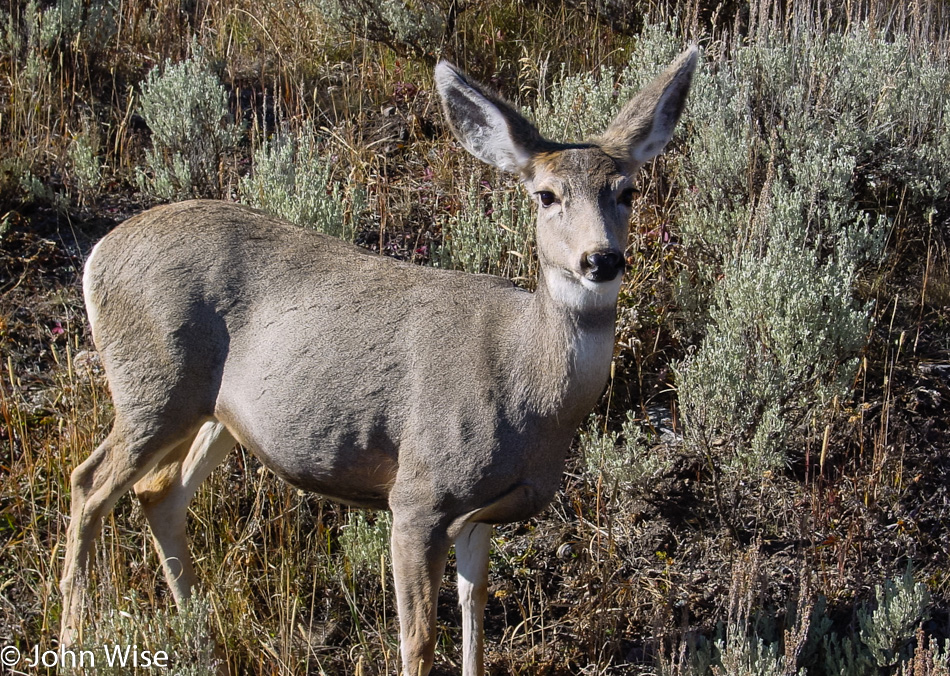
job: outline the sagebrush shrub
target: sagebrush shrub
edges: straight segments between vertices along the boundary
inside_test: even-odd
[[[678,366],[678,390],[688,448],[708,458],[711,468],[749,478],[784,463],[786,450],[799,424],[818,415],[837,396],[847,395],[858,352],[865,346],[870,307],[852,296],[861,269],[880,260],[883,242],[898,211],[893,194],[914,195],[900,205],[904,214],[921,214],[946,195],[950,156],[944,149],[950,76],[946,61],[912,49],[904,37],[889,42],[860,27],[847,34],[803,35],[793,40],[774,29],[767,40],[738,46],[712,67],[701,65],[688,103],[687,126],[690,131],[679,174],[679,220],[688,266],[679,286],[684,332],[702,339],[697,349]]]
[[[779,209],[769,213],[766,228],[773,236],[763,252],[744,250],[722,263],[721,278],[712,288],[706,333],[700,348],[678,365],[679,396],[687,443],[717,465],[717,469],[743,476],[758,476],[785,463],[784,445],[792,431],[815,409],[826,406],[849,391],[859,352],[867,340],[868,308],[854,299],[852,290],[861,253],[880,242],[880,231],[860,221],[843,231],[834,251],[823,258],[802,239],[804,232],[793,238],[786,230],[795,220]]]
[[[608,485],[642,485],[663,475],[671,470],[675,457],[674,450],[666,443],[660,444],[655,431],[635,418],[633,411],[628,411],[619,432],[603,429],[603,421],[593,414],[587,426],[579,432],[579,443],[588,473],[593,477],[601,477]]]
[[[85,662],[85,668],[64,668],[60,671],[67,674],[124,675],[145,670],[141,667],[135,670],[130,656],[123,662],[119,655],[128,655],[127,650],[148,650],[153,656],[160,650],[167,655],[166,667],[153,667],[174,676],[205,676],[216,672],[220,663],[215,656],[211,603],[201,595],[196,595],[181,608],[174,606],[153,612],[140,610],[137,598],[133,593],[127,610],[120,610],[116,607],[104,608],[97,615],[97,621],[90,624],[81,644],[75,651],[86,650],[92,653],[94,667],[90,668],[90,660]],[[68,667],[72,664],[67,658],[63,663]]]
[[[355,223],[364,209],[365,197],[357,186],[346,187],[332,177],[332,159],[320,152],[318,139],[311,126],[305,126],[298,134],[286,129],[265,143],[254,153],[251,173],[240,181],[240,194],[243,201],[283,219],[330,235],[352,240],[355,232]]]
[[[945,640],[941,643],[932,637],[928,638],[922,628],[918,626],[916,647],[912,658],[901,665],[900,676],[950,676],[950,640]]]
[[[25,48],[24,68],[22,72],[28,85],[37,93],[46,90],[52,72],[56,65],[54,55],[63,45],[68,44],[79,36],[82,28],[82,4],[76,0],[62,0],[47,8],[41,9],[40,3],[33,1],[27,3],[24,15],[25,37],[9,33],[7,40],[11,52],[16,53]]]
[[[946,195],[950,158],[946,148],[950,76],[946,60],[912,48],[905,36],[887,41],[862,28],[847,34],[800,35],[794,41],[776,32],[768,42],[740,46],[715,64],[701,63],[688,102],[687,125],[691,131],[680,177],[684,215],[680,224],[689,249],[709,262],[706,275],[717,275],[716,266],[749,234],[748,225],[770,166],[786,171],[793,187],[807,195],[807,218],[812,238],[834,236],[836,227],[855,219],[858,191],[883,197],[906,186],[913,189],[924,207]]]
[[[866,604],[857,609],[858,629],[857,636],[840,638],[834,633],[824,637],[825,672],[847,676],[873,676],[897,673],[899,665],[907,665],[913,655],[916,630],[926,618],[930,596],[925,585],[915,581],[910,566],[903,575],[874,586],[875,602],[873,607]],[[938,664],[941,658],[938,650],[936,655],[930,655]]]
[[[553,83],[545,88],[545,95],[531,113],[543,135],[561,141],[582,141],[602,133],[624,105],[644,86],[654,79],[664,67],[674,59],[682,48],[682,44],[667,29],[657,26],[648,26],[644,30],[631,54],[627,65],[618,76],[609,68],[605,66],[595,73],[582,73],[568,75],[563,71]]]
[[[203,52],[194,44],[192,57],[178,63],[166,61],[163,67],[154,67],[141,85],[139,109],[151,132],[152,147],[146,153],[146,170],[138,173],[139,186],[146,192],[165,200],[225,196],[224,166],[233,156],[242,133],[241,127],[232,121],[228,108],[228,96],[224,87],[205,61]]]
[[[930,595],[924,584],[915,582],[912,572],[909,566],[903,577],[889,580],[875,588],[876,607],[872,610],[862,608],[857,614],[861,640],[877,667],[891,669],[911,656],[915,629],[927,617]]]
[[[712,667],[712,676],[805,676],[807,672],[803,669],[796,671],[794,664],[788,664],[787,656],[779,652],[780,647],[778,642],[768,643],[756,636],[743,633],[738,627],[730,627],[727,639],[718,640],[715,645],[719,655],[718,665]]]
[[[410,3],[399,0],[313,0],[317,10],[330,25],[390,46],[398,52],[411,54],[417,56],[433,55],[441,45],[449,22],[447,14],[455,10],[449,2],[445,8],[439,2],[418,2]]]
[[[440,220],[443,238],[439,264],[443,267],[475,273],[496,274],[532,286],[537,271],[534,257],[534,209],[524,190],[519,185],[509,184],[493,188],[483,184],[473,175],[462,198],[462,209]]]
[[[377,512],[371,519],[365,510],[350,510],[346,523],[341,528],[340,540],[341,554],[346,565],[347,570],[354,579],[368,574],[385,575],[387,562],[390,558],[390,544],[392,524],[392,516],[390,512]]]
[[[763,675],[880,676],[899,673],[918,676],[946,673],[950,643],[941,650],[934,641],[926,642],[919,628],[927,616],[928,593],[924,584],[916,582],[909,567],[905,574],[874,586],[874,604],[863,603],[857,608],[858,632],[843,635],[836,631],[827,613],[826,599],[822,596],[813,599],[806,589],[794,615],[787,616],[784,630],[779,626],[773,613],[750,603],[752,597],[738,602],[745,607],[735,613],[735,606],[730,602],[730,620],[718,627],[716,637],[710,641],[691,639],[673,659],[661,659],[657,665],[660,676],[742,676]],[[730,595],[738,595],[737,583],[734,579]]]
[[[96,120],[92,119],[85,121],[84,128],[74,136],[68,148],[68,155],[80,202],[86,204],[94,201],[99,192],[102,180],[102,165],[100,157],[101,138]]]

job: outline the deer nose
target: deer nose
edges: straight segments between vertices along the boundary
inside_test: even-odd
[[[605,250],[585,254],[581,262],[581,267],[586,278],[594,282],[608,282],[613,280],[624,270],[625,262],[622,252],[615,250]]]

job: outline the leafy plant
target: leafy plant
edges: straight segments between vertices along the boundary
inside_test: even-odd
[[[242,133],[241,127],[230,120],[227,92],[217,77],[211,72],[200,48],[195,43],[192,57],[178,63],[167,60],[162,68],[154,67],[141,85],[139,105],[141,113],[151,131],[152,147],[146,151],[147,170],[136,174],[140,188],[157,197],[168,200],[198,197],[221,197],[225,195],[224,165],[232,157]]]
[[[78,193],[80,202],[87,204],[94,202],[100,190],[102,179],[102,166],[100,160],[100,151],[101,141],[96,120],[87,120],[83,129],[74,136],[68,148],[68,154]]]
[[[469,272],[500,275],[530,285],[535,282],[536,264],[533,258],[534,230],[534,211],[530,201],[519,186],[504,186],[493,188],[483,184],[473,175],[467,185],[462,208],[442,221],[443,242],[440,266]]]
[[[437,51],[453,27],[459,2],[406,2],[402,0],[316,0],[316,7],[330,24],[356,35],[387,45],[399,53],[433,60]]]
[[[596,72],[569,74],[562,70],[554,82],[543,88],[541,100],[532,114],[544,136],[561,141],[582,141],[602,133],[627,101],[658,74],[663,67],[674,59],[683,45],[669,29],[656,25],[645,27],[631,52],[626,65],[617,76],[610,67],[603,66]]]
[[[628,411],[619,432],[603,429],[604,423],[598,416],[592,415],[586,428],[579,433],[579,441],[588,473],[593,477],[602,476],[607,484],[642,485],[662,476],[671,469],[676,456],[673,448],[667,443],[659,443],[654,430],[635,418],[633,411]]]
[[[929,595],[924,584],[915,581],[910,567],[903,575],[874,586],[875,604],[862,604],[857,611],[859,630],[857,635],[842,635],[833,629],[833,624],[827,615],[825,597],[813,598],[805,588],[796,612],[788,617],[788,627],[781,632],[773,616],[752,604],[749,572],[755,573],[757,555],[753,555],[751,565],[747,558],[736,565],[730,596],[730,620],[719,627],[718,636],[711,642],[691,640],[691,648],[684,645],[681,655],[659,662],[659,674],[687,676],[802,676],[813,673],[840,676],[872,676],[895,673],[928,675],[940,673],[948,665],[947,649],[942,650],[932,641],[927,644],[918,628],[926,617]]]
[[[888,580],[875,588],[876,607],[872,610],[862,609],[857,614],[861,640],[866,647],[876,665],[881,668],[890,669],[910,658],[915,628],[926,618],[930,595],[924,584],[916,582],[909,566],[903,577]]]
[[[254,153],[252,173],[240,181],[240,193],[243,200],[276,216],[330,235],[352,240],[355,232],[355,223],[364,210],[365,198],[362,190],[355,186],[347,187],[332,178],[331,158],[320,153],[318,139],[311,126],[305,126],[298,135],[286,130],[263,145]]]
[[[860,28],[844,34],[807,35],[793,41],[774,29],[763,41],[736,47],[715,71],[702,67],[690,97],[688,123],[690,130],[680,174],[680,226],[691,264],[679,286],[685,332],[704,336],[696,350],[677,366],[677,381],[688,449],[706,458],[712,472],[749,479],[784,464],[789,445],[803,422],[821,414],[835,398],[845,396],[868,332],[870,306],[853,298],[860,270],[881,260],[884,241],[894,222],[893,193],[915,194],[916,204],[904,210],[921,214],[946,195],[950,155],[939,149],[946,135],[949,70],[924,50],[913,50],[904,37],[889,41]],[[909,92],[906,99],[892,95],[897,90]]]
[[[84,662],[77,660],[75,669],[69,668],[63,669],[63,673],[107,675],[123,675],[133,672],[133,659],[131,652],[148,651],[153,659],[157,653],[163,653],[167,660],[159,657],[162,670],[175,676],[203,676],[216,672],[220,662],[215,656],[215,640],[211,634],[212,608],[208,600],[200,596],[193,597],[182,609],[174,607],[152,613],[141,610],[138,606],[139,601],[133,593],[127,610],[104,608],[79,647],[72,650],[78,655],[82,650],[92,657]],[[72,666],[73,661],[67,658],[62,662],[67,667]]]
[[[349,571],[354,579],[370,573],[386,575],[386,564],[389,560],[392,519],[390,512],[379,512],[371,519],[365,510],[352,510],[341,528],[340,542],[341,553]]]

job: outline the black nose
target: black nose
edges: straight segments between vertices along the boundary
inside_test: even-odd
[[[625,266],[625,261],[621,252],[614,250],[605,250],[586,254],[582,260],[581,266],[586,278],[594,282],[606,282],[614,280],[618,274],[622,273]]]

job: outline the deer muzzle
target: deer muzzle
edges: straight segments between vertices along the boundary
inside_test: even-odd
[[[599,283],[613,281],[625,269],[625,260],[622,252],[615,250],[604,250],[585,254],[581,262],[581,269],[588,280]]]

